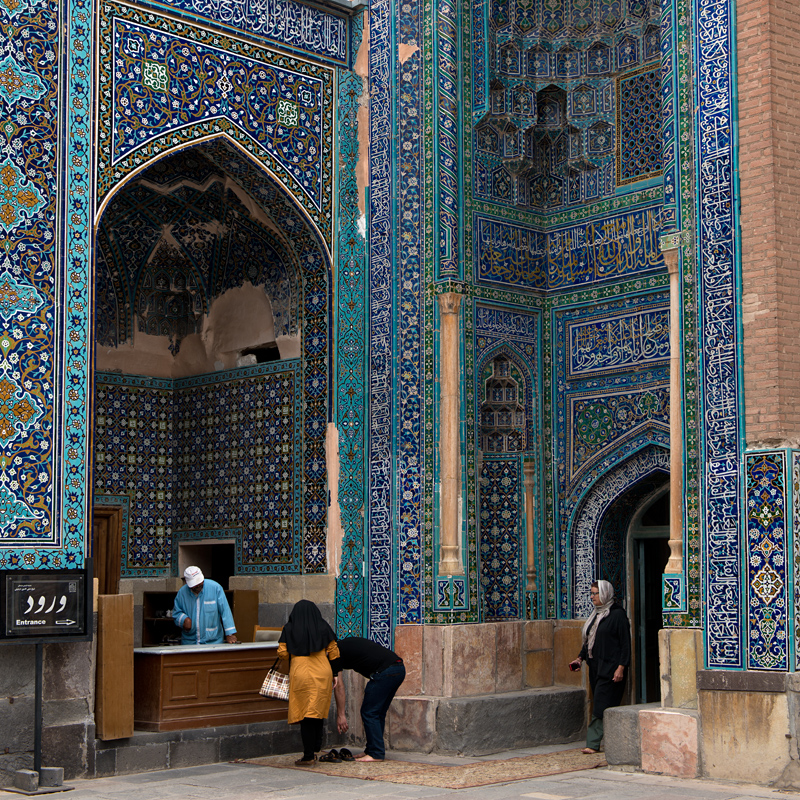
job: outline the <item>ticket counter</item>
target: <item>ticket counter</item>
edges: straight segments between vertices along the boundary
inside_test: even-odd
[[[164,731],[198,728],[286,719],[288,711],[288,702],[263,698],[258,693],[267,671],[276,659],[277,641],[251,643],[134,648],[134,725],[137,730]]]

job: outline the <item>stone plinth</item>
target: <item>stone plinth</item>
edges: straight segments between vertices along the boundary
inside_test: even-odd
[[[662,629],[659,633],[659,656],[661,667],[661,685],[662,705],[667,708],[678,708],[697,709],[697,671],[703,668],[704,655],[702,634],[701,630],[683,629]]]
[[[657,703],[651,704],[627,705],[606,709],[603,719],[604,725],[604,736],[603,745],[608,765],[641,767],[641,738],[639,720],[639,711],[644,710],[652,710],[660,708]]]
[[[387,719],[387,737],[389,746],[394,750],[459,754],[476,756],[526,747],[575,741],[585,734],[584,714],[585,694],[582,689],[552,687],[544,689],[469,697],[395,697]]]
[[[710,778],[758,783],[770,783],[780,778],[790,761],[792,742],[787,736],[794,726],[794,719],[790,725],[787,693],[774,691],[753,691],[703,690],[702,685],[699,694],[699,707],[702,723],[701,734],[703,775]]]
[[[697,712],[685,710],[643,709],[638,713],[641,742],[641,766],[643,771],[679,777],[696,778],[699,773],[699,722]]]

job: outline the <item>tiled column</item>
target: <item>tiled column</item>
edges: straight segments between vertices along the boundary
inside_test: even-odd
[[[455,293],[445,293],[438,296],[440,315],[439,385],[440,393],[439,425],[440,471],[440,550],[439,575],[463,575],[464,570],[460,555],[459,516],[459,498],[461,481],[460,446],[459,430],[460,386],[459,330],[461,296]]]
[[[683,570],[683,412],[681,386],[682,382],[681,365],[681,303],[679,261],[679,248],[665,249],[663,253],[670,280],[670,536],[669,540],[670,554],[665,573],[670,574],[681,574]]]

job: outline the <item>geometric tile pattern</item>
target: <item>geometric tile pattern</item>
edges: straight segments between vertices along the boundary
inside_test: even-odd
[[[3,28],[0,71],[0,343],[0,568],[79,567],[83,561],[82,529],[85,509],[85,492],[81,492],[85,454],[84,445],[86,409],[85,376],[85,355],[76,352],[74,361],[57,357],[54,348],[55,287],[62,277],[56,237],[59,163],[66,169],[66,144],[61,152],[57,137],[60,126],[67,125],[67,107],[59,102],[59,81],[68,82],[62,68],[58,3],[0,3],[0,18]],[[63,413],[75,429],[56,423],[57,386],[66,379],[65,364],[73,381],[73,400],[66,401]],[[78,313],[64,322],[78,344],[84,344],[85,315]],[[53,453],[63,451],[69,465],[62,471],[54,462]],[[76,29],[76,43],[82,47],[88,39]],[[80,150],[86,139],[79,136],[73,145]],[[76,227],[76,245],[81,246],[84,238]],[[76,276],[84,265],[78,253]],[[84,297],[76,285],[78,306]],[[78,103],[83,102],[84,93],[79,90]]]
[[[483,462],[480,483],[480,520],[481,612],[483,621],[494,621],[520,618],[525,609],[521,602],[522,592],[522,567],[524,548],[521,542],[525,521],[521,510],[524,506],[520,476],[520,457],[485,456]]]
[[[660,68],[640,70],[620,77],[617,82],[617,96],[618,108],[617,121],[620,152],[617,164],[617,183],[621,185],[658,176],[662,173],[661,98]]]
[[[588,583],[579,587],[577,582],[593,579],[596,534],[577,529],[577,507],[591,491],[593,497],[604,475],[610,475],[641,449],[652,445],[669,446],[668,363],[668,294],[660,290],[587,305],[563,305],[553,310],[554,419],[557,430],[554,468],[559,501],[553,513],[559,551],[559,615],[571,616],[570,593],[574,589],[577,603],[588,603]],[[648,471],[615,488],[614,497],[621,494]],[[591,358],[584,348],[590,343],[595,349],[596,359]]]
[[[174,398],[175,468],[174,536],[180,539],[180,531],[234,526],[243,528],[239,568],[240,572],[302,572],[302,422],[299,360],[289,360],[176,381]]]
[[[177,566],[170,559],[182,533],[241,527],[240,546],[237,550],[237,572],[302,572],[302,507],[301,487],[302,441],[298,360],[289,360],[174,381],[98,372],[96,385],[97,409],[95,428],[95,492],[99,494],[126,494],[132,498],[131,523],[124,546],[127,557],[122,569],[125,577],[173,574]]]
[[[122,565],[122,577],[156,576],[169,574],[172,531],[172,513],[174,494],[175,444],[174,440],[173,381],[98,372],[95,385],[94,465],[94,495],[127,495],[131,502],[129,527],[123,541],[123,553],[127,555]]]
[[[746,555],[748,658],[747,668],[752,669],[788,671],[792,636],[792,616],[789,602],[791,585],[789,581],[791,562],[789,543],[789,487],[787,483],[786,451],[747,453],[745,459],[747,501],[746,538]]]
[[[358,193],[356,167],[359,158],[358,115],[365,82],[358,74],[349,71],[340,73],[338,107],[340,139],[339,159],[338,292],[337,314],[338,344],[335,381],[340,472],[338,491],[343,537],[336,597],[336,636],[363,636],[365,628],[364,587],[364,516],[365,494],[364,485],[365,351],[365,237],[359,229],[359,209],[353,199]],[[359,15],[352,22],[353,49],[357,51],[361,43],[364,16]]]
[[[333,69],[277,53],[240,40],[212,36],[200,28],[103,1],[100,15],[101,57],[99,70],[101,102],[98,195],[102,200],[122,177],[176,146],[224,134],[265,167],[304,208],[331,248],[333,141]]]

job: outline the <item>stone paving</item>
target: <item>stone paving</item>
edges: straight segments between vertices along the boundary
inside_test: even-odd
[[[144,773],[103,779],[65,781],[74,790],[56,796],[71,800],[239,800],[343,800],[428,800],[432,798],[451,798],[455,800],[504,800],[514,798],[530,798],[534,800],[752,800],[758,798],[800,798],[800,794],[758,786],[630,773],[603,768],[465,789],[443,789],[337,777],[304,770],[280,769],[247,763],[223,763],[205,766]],[[483,759],[399,754],[393,754],[398,759],[444,764],[472,763]],[[562,748],[534,748],[489,756],[492,760],[555,750]],[[0,790],[0,795],[10,798],[22,796]]]

